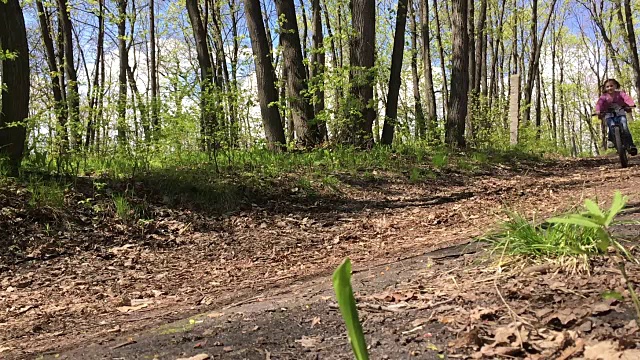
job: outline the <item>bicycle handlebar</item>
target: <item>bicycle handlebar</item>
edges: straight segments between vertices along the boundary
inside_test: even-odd
[[[613,110],[609,109],[605,111],[600,113],[601,114],[593,113],[592,112],[591,116],[596,116],[605,114],[610,113],[616,114],[616,110]],[[634,108],[636,108],[636,105],[632,105],[634,106],[629,106],[622,108],[626,111],[628,108],[629,110],[628,112],[632,112],[630,110]]]

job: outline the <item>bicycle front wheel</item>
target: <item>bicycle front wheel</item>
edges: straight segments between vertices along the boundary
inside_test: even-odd
[[[622,168],[626,168],[628,165],[628,161],[626,149],[623,143],[621,134],[621,130],[619,126],[614,126],[614,131],[615,143],[618,154],[620,159],[621,165]]]

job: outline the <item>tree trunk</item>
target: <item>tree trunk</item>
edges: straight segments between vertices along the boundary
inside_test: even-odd
[[[127,98],[127,79],[128,55],[126,43],[126,18],[127,0],[118,0],[118,37],[119,59],[119,75],[118,80],[119,88],[119,92],[117,108],[118,116],[117,124],[118,142],[120,146],[126,146],[127,142],[126,108]],[[62,2],[67,0],[58,0]]]
[[[66,126],[67,120],[66,108],[60,86],[60,80],[58,74],[58,67],[53,39],[51,33],[50,23],[48,14],[45,9],[41,0],[37,0],[36,5],[42,37],[46,53],[46,58],[51,78],[51,86],[54,102],[54,111],[58,121],[58,128],[57,132],[60,143],[60,152],[64,153],[68,150],[69,140]]]
[[[151,108],[151,123],[154,133],[158,133],[160,129],[159,118],[159,114],[157,94],[158,90],[157,74],[156,51],[155,19],[155,5],[154,0],[149,0],[149,26],[150,48],[150,67],[149,74],[150,72]]]
[[[468,62],[469,80],[469,91],[475,91],[475,82],[476,67],[477,65],[475,59],[476,50],[475,35],[475,0],[468,0],[468,16],[467,20],[468,42],[468,54],[469,58]]]
[[[626,39],[628,43],[630,52],[631,54],[632,66],[634,73],[634,80],[636,91],[636,96],[640,98],[640,61],[638,53],[636,37],[633,22],[633,17],[631,7],[630,0],[624,0],[624,11],[626,27]]]
[[[307,47],[308,35],[308,24],[305,6],[304,0],[300,0],[300,5],[301,13],[302,17],[301,22],[303,29],[302,33],[297,35],[299,35],[301,39],[302,58],[307,60],[308,56],[307,52],[308,46]],[[304,64],[306,78],[310,78],[310,70],[306,64]]]
[[[392,54],[390,75],[388,89],[387,101],[381,142],[386,145],[392,145],[395,127],[397,119],[398,103],[401,81],[401,73],[403,60],[407,11],[408,0],[398,0],[398,7]]]
[[[215,91],[213,65],[211,59],[211,55],[207,40],[207,33],[203,23],[199,7],[197,0],[187,0],[186,5],[195,40],[197,57],[200,70],[200,96],[201,118],[201,134],[204,147],[209,151],[214,149],[212,147],[217,148],[218,144],[216,133],[217,127],[217,117],[215,111],[216,105],[213,98]]]
[[[64,41],[64,58],[65,70],[67,75],[69,88],[67,92],[66,100],[68,105],[68,114],[71,137],[71,147],[74,147],[74,143],[79,140],[79,108],[80,104],[77,74],[74,62],[73,32],[72,25],[67,5],[66,0],[58,0],[59,9]]]
[[[271,53],[271,46],[268,40],[259,2],[254,0],[244,0],[246,21],[249,32],[254,58],[258,95],[267,145],[271,149],[276,150],[283,149],[286,142],[285,136],[278,107],[273,105],[278,103],[278,94],[276,86],[276,82]]]
[[[85,149],[95,144],[96,136],[96,127],[99,126],[98,120],[99,122],[98,114],[101,113],[101,109],[102,103],[98,103],[103,92],[104,81],[100,84],[101,74],[101,64],[103,64],[104,42],[104,0],[98,0],[98,33],[96,54],[96,58],[94,67],[93,86],[93,90],[90,97],[89,104],[89,116],[87,128],[87,132],[85,138]],[[100,107],[96,112],[96,107],[100,106]],[[105,77],[103,73],[101,77]]]
[[[483,55],[486,51],[485,35],[486,33],[485,29],[486,25],[487,11],[487,0],[481,0],[480,12],[476,29],[477,29],[477,40],[476,42],[477,46],[475,50],[475,60],[474,91],[476,95],[480,93],[482,81],[483,67],[486,71],[486,65],[482,63],[484,59]]]
[[[313,39],[311,59],[310,79],[314,85],[314,116],[318,125],[320,136],[320,140],[324,141],[328,140],[328,135],[326,121],[319,119],[323,114],[325,107],[324,82],[325,60],[325,56],[322,20],[322,13],[320,5],[320,0],[312,0],[312,23]]]
[[[279,19],[281,19],[280,36],[280,42],[282,47],[283,57],[283,64],[287,69],[287,86],[288,100],[290,104],[298,142],[303,146],[310,147],[319,143],[320,137],[317,125],[314,120],[314,114],[312,104],[308,94],[308,84],[298,29],[295,9],[293,0],[275,0]]]
[[[468,68],[469,54],[467,20],[468,15],[467,0],[453,0],[452,3],[452,56],[450,96],[448,107],[447,119],[445,129],[445,140],[448,145],[452,147],[461,148],[465,147],[465,141],[464,137],[465,127],[465,121],[467,114],[469,79],[470,72]]]
[[[240,123],[238,115],[238,106],[239,108],[238,99],[239,99],[238,88],[237,72],[239,57],[239,42],[237,22],[237,18],[238,6],[236,2],[238,0],[229,0],[229,4],[231,20],[231,34],[233,38],[233,44],[232,53],[230,61],[231,69],[231,86],[230,113],[230,118],[232,126],[230,136],[232,140],[233,144],[238,144],[239,140]]]
[[[525,85],[524,100],[525,109],[524,110],[524,121],[529,123],[531,110],[531,102],[533,89],[538,72],[542,43],[547,29],[554,11],[557,0],[552,0],[550,7],[550,11],[543,28],[542,33],[539,40],[537,34],[537,6],[538,0],[533,0],[533,11],[531,27],[531,31],[533,32],[532,39],[532,47],[530,64],[529,64],[527,80]]]
[[[374,0],[351,0],[352,29],[353,34],[350,38],[349,54],[350,64],[350,71],[349,78],[351,85],[351,93],[357,108],[350,110],[350,130],[348,136],[348,142],[359,147],[372,147],[372,126],[376,114],[373,102],[373,87],[375,79],[374,72],[375,30],[375,16],[376,4]]]
[[[443,108],[443,116],[447,117],[446,116],[446,110],[448,102],[449,94],[447,80],[446,67],[446,63],[444,54],[444,50],[441,33],[442,29],[439,17],[439,13],[438,4],[437,0],[433,0],[434,15],[436,23],[436,37],[437,41],[441,67],[442,76]]]
[[[3,87],[0,87],[1,106],[0,117],[0,152],[5,154],[8,158],[10,171],[12,176],[17,176],[24,151],[26,136],[26,130],[24,122],[28,115],[30,87],[29,49],[23,13],[18,0],[0,1],[0,48],[4,51],[17,54],[15,59],[0,59]]]
[[[433,77],[431,59],[431,42],[429,24],[429,4],[428,0],[421,0],[421,27],[423,59],[425,78],[426,80],[425,85],[426,125],[429,138],[435,133],[437,119],[436,116],[436,106],[435,93],[433,83]],[[423,137],[428,134],[422,134]]]
[[[416,135],[417,138],[423,138],[426,132],[426,128],[424,115],[421,100],[420,87],[419,85],[420,81],[418,73],[417,58],[418,51],[417,28],[415,8],[412,2],[409,6],[410,14],[411,47],[411,63],[413,86],[413,92],[414,100]]]

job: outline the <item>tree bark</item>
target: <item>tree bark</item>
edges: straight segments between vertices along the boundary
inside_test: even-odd
[[[426,132],[425,119],[422,106],[420,90],[420,81],[418,73],[417,58],[418,51],[417,28],[415,9],[413,2],[410,1],[409,5],[410,15],[411,48],[411,68],[412,72],[414,104],[416,133],[416,138],[421,138]]]
[[[200,69],[200,88],[201,126],[201,135],[203,144],[206,150],[212,150],[218,146],[218,142],[216,134],[217,126],[217,117],[215,111],[217,105],[213,99],[215,88],[213,66],[211,59],[211,55],[207,40],[207,34],[202,19],[199,7],[197,0],[187,0],[186,5],[196,44],[196,50],[198,62]]]
[[[16,55],[14,59],[0,59],[2,78],[4,86],[0,88],[1,105],[0,110],[0,152],[8,156],[9,168],[12,176],[17,176],[24,151],[26,136],[26,130],[24,122],[28,115],[30,88],[29,52],[24,17],[18,0],[0,1],[0,49]]]
[[[449,95],[447,79],[446,67],[446,63],[444,54],[444,50],[441,33],[442,29],[440,21],[439,14],[438,4],[437,0],[433,0],[434,16],[436,23],[436,37],[437,41],[441,67],[442,76],[443,80],[442,83],[443,103],[442,101],[443,109],[443,116],[447,117],[446,116],[446,110],[448,102]]]
[[[151,123],[154,133],[156,134],[160,131],[158,101],[157,96],[158,90],[157,73],[156,50],[155,20],[155,5],[154,0],[149,0],[149,26],[150,48],[150,82],[151,100],[150,98],[151,106]]]
[[[126,116],[127,90],[127,79],[128,53],[126,43],[126,18],[127,0],[118,0],[118,38],[119,60],[119,74],[118,81],[119,91],[117,108],[118,116],[117,124],[118,142],[120,146],[126,146],[128,139],[127,133]],[[67,0],[58,0],[62,2]]]
[[[428,136],[431,137],[435,131],[437,119],[436,114],[436,105],[431,59],[431,41],[429,25],[429,4],[428,0],[421,0],[421,23],[422,47],[422,51],[425,76],[425,97],[426,113],[425,124],[427,128]],[[427,135],[426,133],[422,135],[423,139]]]
[[[447,119],[445,129],[445,140],[448,145],[452,147],[459,148],[465,147],[465,141],[464,137],[465,129],[465,123],[467,115],[469,80],[470,72],[468,68],[469,56],[469,50],[467,20],[468,15],[467,0],[453,0],[451,17],[452,27],[452,56],[450,96],[448,107]]]
[[[636,95],[640,98],[640,61],[638,53],[636,37],[633,22],[633,17],[631,7],[630,0],[624,0],[624,10],[626,29],[626,39],[628,43],[630,52],[631,54],[632,66],[634,73],[634,84],[636,88]]]
[[[398,8],[397,13],[392,55],[385,116],[381,142],[386,145],[392,145],[395,127],[397,119],[398,103],[401,81],[401,74],[404,50],[406,21],[407,13],[408,0],[398,0]]]
[[[314,119],[313,107],[308,92],[308,84],[300,40],[294,4],[293,0],[277,0],[275,1],[279,19],[281,19],[280,36],[280,42],[282,47],[283,57],[283,64],[287,69],[287,87],[288,101],[290,104],[298,142],[303,146],[310,147],[319,143],[320,137],[317,124]]]
[[[276,105],[278,102],[278,94],[276,86],[276,82],[271,53],[271,47],[269,42],[267,36],[259,2],[254,0],[244,0],[245,14],[251,42],[254,59],[258,93],[263,124],[268,148],[275,150],[283,149],[286,141],[279,111]]]
[[[328,134],[326,121],[320,120],[325,108],[324,80],[325,62],[325,55],[322,19],[322,13],[320,5],[320,0],[312,0],[312,23],[313,39],[311,59],[310,79],[314,85],[314,116],[318,125],[320,136],[320,140],[324,141],[328,140]]]
[[[486,49],[485,36],[486,32],[485,30],[486,26],[487,10],[487,0],[481,0],[480,12],[476,29],[477,29],[477,39],[476,43],[477,45],[475,55],[475,61],[474,90],[476,94],[479,94],[481,90],[483,71],[486,71],[486,66],[483,62],[484,59],[483,54],[486,53]]]
[[[96,55],[96,59],[94,64],[93,81],[93,87],[89,101],[89,117],[87,127],[87,132],[85,136],[85,149],[95,144],[96,136],[96,128],[99,124],[98,114],[101,112],[101,103],[99,103],[100,98],[103,91],[102,87],[104,82],[100,83],[101,75],[101,63],[103,63],[104,41],[104,0],[98,0],[98,12],[97,16],[98,24],[98,33]],[[100,107],[96,112],[96,107],[100,106]]]
[[[372,127],[376,112],[372,103],[374,79],[375,23],[375,10],[376,4],[374,0],[351,0],[351,6],[352,26],[353,34],[350,38],[349,50],[350,68],[349,78],[351,85],[350,93],[356,104],[356,108],[350,111],[349,131],[347,135],[349,143],[361,147],[368,147],[373,146]]]
[[[71,136],[70,141],[71,147],[74,147],[74,143],[79,140],[79,108],[80,104],[79,97],[78,80],[74,60],[73,34],[72,25],[67,5],[66,0],[58,0],[61,24],[63,32],[64,46],[64,63],[69,87],[66,96],[69,123]]]
[[[43,43],[45,48],[45,53],[51,79],[51,86],[54,102],[54,107],[55,114],[58,120],[58,129],[57,131],[60,143],[60,152],[63,153],[68,150],[69,141],[67,129],[67,119],[66,108],[60,86],[60,80],[58,74],[58,67],[53,39],[51,33],[50,23],[48,14],[41,0],[37,0],[36,4]]]
[[[541,48],[544,37],[554,11],[557,0],[553,0],[550,6],[550,10],[543,28],[540,38],[538,40],[537,31],[537,6],[538,0],[533,0],[533,12],[531,26],[531,31],[533,32],[532,39],[532,47],[530,64],[529,64],[527,80],[525,85],[524,100],[524,121],[529,123],[531,110],[531,102],[533,90],[535,83],[534,83],[538,74],[539,62],[541,52]]]

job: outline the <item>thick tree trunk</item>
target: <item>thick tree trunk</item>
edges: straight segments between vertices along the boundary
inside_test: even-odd
[[[267,145],[271,149],[276,150],[283,149],[286,142],[285,136],[278,107],[273,105],[278,103],[278,94],[276,86],[276,81],[271,54],[271,46],[268,40],[259,2],[254,0],[244,0],[245,14],[253,51],[257,84],[258,95]]]
[[[8,157],[11,174],[17,177],[25,146],[26,131],[24,122],[28,115],[30,88],[29,52],[24,17],[18,0],[0,1],[0,48],[4,51],[17,54],[15,59],[0,59],[3,86],[0,90],[1,103],[0,108],[0,152]]]
[[[59,9],[64,41],[64,62],[69,88],[66,95],[69,122],[71,137],[71,148],[76,141],[80,141],[79,134],[79,112],[80,104],[77,73],[74,62],[73,29],[67,5],[66,0],[58,0]]]
[[[48,14],[41,0],[37,0],[36,4],[43,43],[45,48],[47,62],[51,79],[51,86],[54,102],[54,107],[55,114],[58,120],[58,128],[57,132],[60,143],[60,150],[62,154],[67,151],[69,143],[67,128],[67,119],[66,106],[62,94],[62,90],[60,87],[60,80],[58,74],[58,67],[53,39],[51,33],[50,23]]]
[[[448,145],[452,147],[461,148],[465,147],[465,124],[467,113],[469,82],[469,78],[470,72],[468,68],[469,54],[467,20],[468,13],[467,0],[453,0],[451,17],[452,27],[452,56],[450,96],[448,107],[447,119],[445,129],[445,140]]]
[[[398,7],[391,63],[391,66],[385,115],[381,142],[386,145],[392,145],[395,127],[397,119],[398,103],[401,81],[401,73],[403,60],[407,11],[408,0],[398,0]]]
[[[350,120],[348,138],[348,142],[354,145],[362,147],[369,147],[373,145],[372,130],[373,121],[377,113],[372,103],[374,78],[375,24],[376,20],[375,15],[376,4],[374,0],[351,0],[351,6],[352,26],[353,34],[350,39],[349,47],[351,95],[356,104],[356,108],[350,111]]]
[[[437,124],[435,92],[433,82],[433,76],[431,58],[431,41],[429,23],[429,4],[428,0],[421,0],[421,25],[422,45],[425,82],[426,127],[429,137],[433,136]],[[423,134],[423,137],[428,134]]]
[[[312,104],[308,92],[308,84],[298,29],[295,9],[293,0],[275,0],[279,19],[281,19],[280,30],[280,42],[282,47],[283,57],[283,64],[287,69],[287,86],[288,100],[290,104],[298,142],[303,146],[308,147],[316,145],[320,140],[320,136],[317,125],[314,120],[314,113]]]

